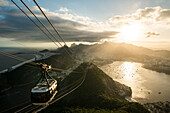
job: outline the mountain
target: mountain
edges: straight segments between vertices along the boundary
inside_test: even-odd
[[[133,44],[122,43],[106,42],[105,42],[101,44],[88,45],[84,45],[82,44],[72,47],[72,49],[79,53],[85,53],[95,56],[99,56],[107,58],[110,57],[116,56],[127,57],[132,57],[147,56],[154,57],[152,56],[159,57],[161,56],[166,57],[170,57],[170,51],[160,50],[152,50],[144,47],[132,45]]]
[[[106,112],[106,113],[115,112],[120,113],[118,112],[125,113],[129,112],[134,113],[149,113],[149,111],[142,105],[138,103],[125,101],[125,97],[127,96],[131,96],[131,89],[128,87],[115,81],[107,75],[95,65],[91,64],[87,71],[85,80],[81,86],[73,92],[62,99],[51,105],[47,107],[48,108],[42,111],[46,113],[51,112],[57,112],[61,113],[70,112],[74,113],[75,112],[79,113],[82,112],[97,112],[101,113]],[[76,69],[63,81],[64,87],[72,83],[82,77],[85,74],[75,73],[78,72],[84,72],[85,67],[87,67],[87,63],[83,63]]]
[[[47,49],[45,49],[38,52],[45,53],[50,51]]]

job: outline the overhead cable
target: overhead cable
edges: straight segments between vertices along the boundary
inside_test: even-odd
[[[57,30],[48,18],[41,8],[36,1],[37,0],[33,0],[34,2],[42,13],[50,24],[54,30],[57,34],[67,47],[68,47],[66,43]],[[71,53],[73,52],[69,49],[69,50]]]
[[[29,17],[18,5],[13,1],[15,0],[10,0],[24,13],[31,21],[32,22],[33,22],[35,26],[36,25],[47,37],[58,47],[59,47],[51,37],[49,37],[47,33],[37,24],[36,23],[35,21],[34,23],[34,20]]]
[[[56,38],[48,29],[41,21],[31,10],[25,3],[25,2],[22,1],[24,0],[20,0],[24,5],[30,12],[39,22],[48,32],[48,34],[49,32],[51,36],[58,42],[61,47],[62,47],[62,45]],[[67,54],[71,57],[70,53],[63,47]]]

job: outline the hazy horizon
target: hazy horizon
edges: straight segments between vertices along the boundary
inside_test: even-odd
[[[92,45],[98,43],[104,43],[105,41],[107,42],[120,43],[131,44],[137,46],[146,48],[154,50],[166,50],[170,51],[170,42],[164,41],[159,41],[161,42],[157,41],[135,41],[126,43],[126,42],[111,41],[107,40],[102,40],[104,41],[94,42],[86,42],[80,41],[82,42],[77,41],[73,42],[72,41],[70,42],[66,42],[69,47],[73,44],[79,45],[78,44]],[[39,43],[41,44],[37,43],[33,44],[25,43],[25,45],[22,45],[18,44],[14,42],[10,41],[11,42],[8,42],[12,44],[9,46],[0,46],[0,48],[14,48],[12,47],[17,48],[30,49],[31,52],[31,48],[44,49],[56,49],[59,47],[57,47],[52,43],[43,43],[45,44]],[[65,44],[63,42],[59,42],[63,45]],[[22,42],[20,43],[22,44]],[[37,45],[39,46],[36,46]]]

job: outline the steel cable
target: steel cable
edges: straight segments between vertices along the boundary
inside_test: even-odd
[[[24,5],[30,12],[39,22],[47,31],[49,33],[50,33],[51,36],[58,42],[61,47],[62,47],[62,45],[56,38],[48,29],[42,22],[31,10],[25,3],[25,2],[22,1],[24,0],[20,0]],[[69,52],[63,47],[67,54],[72,58]]]
[[[37,0],[33,0],[34,2],[42,13],[50,24],[54,30],[57,34],[67,47],[68,47],[66,43],[57,30],[53,25],[46,15],[36,1]],[[69,49],[69,50],[71,53],[73,52]]]
[[[37,24],[24,12],[14,1],[15,0],[10,0],[24,13],[31,21],[32,22],[45,34],[57,47],[59,47],[52,38],[47,35],[47,33],[45,33],[45,31]]]

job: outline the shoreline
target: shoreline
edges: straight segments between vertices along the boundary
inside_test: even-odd
[[[29,55],[34,55],[34,57],[25,61],[19,63],[15,65],[9,66],[8,68],[1,70],[0,69],[0,74],[1,74],[12,71],[13,70],[19,67],[20,67],[25,64],[28,63],[35,61],[40,60],[46,59],[51,56],[56,54],[58,53],[53,54],[55,53],[46,53],[42,54],[43,53],[39,54],[31,54]]]
[[[128,96],[124,98],[126,99],[126,100],[130,102],[137,102],[141,104],[143,104],[139,102],[134,99],[131,99],[133,98]]]
[[[0,74],[1,74],[12,71],[13,70],[25,64],[36,60],[36,58],[31,58],[33,59],[30,59],[26,61],[20,63],[12,66],[7,69],[5,69],[1,71],[0,70]]]
[[[138,99],[139,98],[128,97],[125,99],[131,102],[138,102],[144,104],[150,102],[154,102],[152,103],[161,101],[163,102],[169,100],[169,96],[168,98],[167,95],[165,95],[165,90],[163,89],[164,85],[161,86],[161,88],[151,87],[146,86],[149,85],[151,83],[154,85],[162,85],[158,82],[157,83],[155,82],[150,82],[150,79],[151,81],[153,76],[154,78],[154,75],[152,74],[158,73],[155,76],[156,77],[161,78],[159,79],[163,80],[165,80],[166,84],[165,83],[166,88],[168,85],[167,80],[168,79],[169,81],[169,75],[168,75],[165,74],[165,76],[168,77],[167,79],[166,79],[164,79],[164,75],[163,77],[164,73],[156,72],[158,71],[152,72],[154,70],[144,68],[143,66],[145,64],[141,63],[139,64],[141,65],[138,65],[138,63],[139,62],[130,62],[133,63],[137,63],[137,66],[138,66],[134,72],[136,72],[136,71],[140,73],[140,76],[137,77],[139,78],[134,78],[136,77],[132,74],[130,77],[126,78],[122,77],[124,78],[121,77],[125,75],[122,75],[121,72],[119,73],[116,72],[117,68],[115,67],[115,72],[110,71],[113,70],[114,66],[116,66],[118,66],[114,64],[113,67],[109,67],[113,65],[108,65],[113,63],[114,63],[114,62],[107,64],[105,62],[103,66],[106,68],[104,68],[107,74],[111,76],[112,78],[113,79],[119,82],[121,81],[121,80],[119,81],[119,79],[123,79],[122,81],[126,81],[125,82],[121,82],[121,83],[126,85],[132,88],[133,90],[133,95],[138,95],[138,93],[141,93],[141,95],[146,95],[146,99],[142,100]],[[133,79],[131,80],[139,80],[139,79],[140,77],[141,76],[145,78],[145,79],[140,79],[140,80],[144,80],[145,81],[146,77],[148,80],[147,82],[142,82],[141,82],[134,87],[133,85],[128,85],[127,79],[129,80]],[[151,98],[149,97],[152,96],[154,96],[158,97],[165,96],[166,98],[168,100],[162,99],[157,99],[154,101],[153,99],[155,98]],[[115,61],[118,62],[128,62],[126,61]],[[121,74],[120,77],[119,78],[117,74],[119,74]],[[150,73],[148,72],[151,72],[151,76],[149,78]],[[102,69],[102,68],[101,64],[99,67]],[[147,98],[149,98],[149,101],[147,101]],[[158,93],[161,92],[161,95]],[[141,88],[142,90],[138,89]],[[154,79],[155,80],[157,81],[158,80]],[[122,63],[117,63],[120,64]],[[142,68],[143,68],[144,69],[141,69]],[[145,70],[147,71],[144,71]],[[135,85],[135,82],[134,83]],[[169,90],[168,91],[169,93]]]
[[[158,73],[163,73],[169,75],[170,75],[170,67],[166,66],[158,65],[149,66],[151,65],[144,62],[142,62],[127,60],[113,60],[115,61],[111,61],[111,63],[108,63],[108,61],[100,63],[98,62],[93,64],[95,64],[99,66],[99,67],[111,64],[114,62],[118,61],[123,62],[139,63],[141,63],[143,68],[153,71],[160,72]]]
[[[161,73],[163,73],[169,75],[170,75],[170,67],[167,67],[159,65],[150,66],[147,64],[143,64],[143,66],[142,67],[146,69],[147,69]],[[167,69],[166,70],[166,68],[167,68]]]

